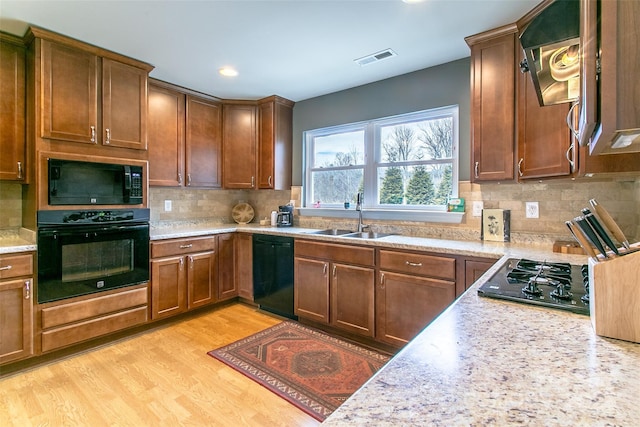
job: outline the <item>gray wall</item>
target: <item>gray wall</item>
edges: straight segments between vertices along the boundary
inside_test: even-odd
[[[302,101],[296,103],[293,112],[293,164],[292,179],[293,185],[302,185],[302,137],[304,131],[325,127],[373,119],[421,110],[457,104],[459,108],[460,127],[459,132],[459,157],[460,167],[459,180],[469,180],[470,148],[470,58],[464,58],[452,62],[373,83]]]

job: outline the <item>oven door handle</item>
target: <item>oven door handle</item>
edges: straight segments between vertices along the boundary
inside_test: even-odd
[[[105,224],[87,226],[81,225],[76,226],[52,227],[41,227],[38,231],[38,235],[42,236],[63,235],[77,235],[80,233],[85,233],[108,232],[116,231],[117,232],[129,230],[133,231],[148,228],[150,225],[146,224],[124,225],[119,224],[117,225],[103,225]]]

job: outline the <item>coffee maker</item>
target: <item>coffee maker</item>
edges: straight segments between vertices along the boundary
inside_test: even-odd
[[[277,215],[277,227],[289,227],[293,226],[293,206],[289,205],[283,205],[279,207],[279,211]]]

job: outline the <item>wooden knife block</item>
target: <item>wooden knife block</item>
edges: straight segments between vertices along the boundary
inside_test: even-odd
[[[589,279],[590,313],[591,321],[597,335],[634,342],[640,344],[640,250],[626,255],[599,262],[589,259]],[[633,246],[638,247],[636,242]]]

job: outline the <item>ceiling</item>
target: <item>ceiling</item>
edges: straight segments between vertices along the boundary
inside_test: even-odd
[[[274,94],[298,101],[377,81],[470,56],[463,37],[513,22],[533,8],[541,0],[427,0],[422,3],[410,4],[397,0],[286,0],[282,1],[218,0],[181,1],[131,0],[50,0],[42,1],[20,0],[0,0],[0,30],[22,36],[31,24],[155,65],[152,77],[226,99],[257,99]],[[365,66],[359,65],[353,60],[391,48],[397,55]],[[231,65],[239,71],[238,76],[231,78],[219,76],[217,69]]]

